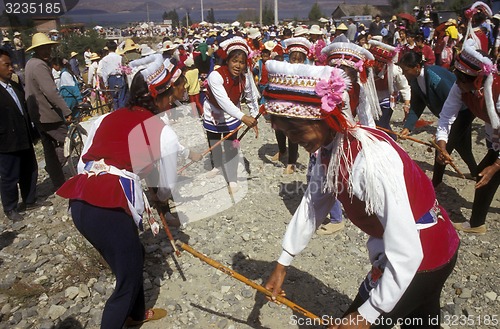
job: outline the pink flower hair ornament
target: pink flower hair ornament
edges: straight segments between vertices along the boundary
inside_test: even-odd
[[[323,112],[327,113],[331,113],[338,105],[342,103],[342,97],[343,93],[346,89],[346,84],[344,78],[340,69],[333,69],[328,80],[321,80],[317,82],[315,89],[316,94],[321,97],[321,108]]]

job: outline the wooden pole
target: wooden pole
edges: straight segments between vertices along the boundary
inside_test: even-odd
[[[243,126],[244,125],[240,125],[240,126],[224,137],[222,139],[202,153],[202,157],[204,156],[220,145],[220,144],[239,131]],[[196,161],[191,161],[178,170],[177,173],[178,174],[182,173],[185,169],[194,163]]]
[[[186,251],[215,268],[228,275],[240,281],[264,294],[269,297],[274,298],[279,302],[289,307],[295,312],[302,314],[302,315],[312,319],[317,319],[323,322],[321,318],[299,306],[286,298],[281,296],[273,296],[271,291],[256,283],[242,275],[223,265],[203,254],[197,251],[188,245],[181,242],[177,242],[180,248]]]

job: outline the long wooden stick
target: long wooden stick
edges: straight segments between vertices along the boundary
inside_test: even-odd
[[[439,152],[445,156],[447,160],[448,160],[455,171],[459,174],[461,178],[465,178],[464,174],[460,171],[456,165],[455,165],[451,156],[445,154],[444,152],[434,140],[433,140],[429,143],[409,136],[405,136],[397,132],[378,126],[376,126],[376,128],[385,132],[396,135],[399,138],[403,139],[407,139],[427,146],[434,148]]]
[[[202,153],[202,157],[204,156],[220,145],[223,142],[233,135],[237,133],[244,125],[240,125],[240,126],[225,136],[211,147],[206,150]],[[194,163],[195,161],[193,160],[185,165],[177,171],[177,175],[178,174],[182,173],[185,169]]]
[[[186,244],[181,242],[177,242],[180,248],[186,251],[215,268],[228,275],[242,282],[264,294],[269,297],[273,297],[272,292],[242,275],[223,265],[203,254],[197,251]],[[322,322],[322,319],[316,315],[308,311],[301,307],[284,297],[277,295],[279,296],[275,296],[276,300],[292,309],[292,310],[305,316],[312,319],[318,319]]]
[[[160,209],[157,209],[157,210],[159,214],[165,231],[170,242],[177,257],[179,257],[182,255],[176,246],[175,241],[170,231],[164,215],[163,212],[160,211]]]
[[[238,140],[241,141],[242,139],[246,134],[252,127],[248,126],[246,128],[241,135],[241,136],[238,137]],[[255,118],[257,121],[259,118],[262,114],[262,112],[259,112]]]
[[[376,128],[383,131],[387,133],[396,135],[398,138],[410,140],[415,142],[431,147],[435,147],[432,144],[409,136],[406,136],[392,130],[388,129],[378,126],[376,126]]]
[[[466,178],[465,176],[458,168],[455,164],[450,156],[442,150],[440,146],[433,140],[431,140],[432,145],[449,161],[449,163],[456,172],[464,179]]]

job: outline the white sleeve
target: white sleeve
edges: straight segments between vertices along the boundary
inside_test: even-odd
[[[395,149],[386,142],[380,142],[384,148],[391,164],[390,166],[380,166],[381,174],[376,176],[376,191],[382,194],[380,199],[383,205],[377,209],[375,214],[384,228],[384,233],[382,239],[370,238],[367,245],[373,265],[377,265],[377,262],[385,263],[385,269],[377,285],[370,293],[370,298],[358,308],[358,312],[372,324],[382,312],[390,312],[400,299],[410,284],[423,258],[423,253],[417,229],[408,198],[407,193],[399,193],[406,190],[406,186],[403,173],[404,167],[401,159]],[[366,163],[361,152],[356,159],[353,168],[353,193],[362,201],[366,185],[364,175]],[[387,181],[382,178],[387,175],[391,175],[396,179],[397,189],[388,186]]]
[[[233,117],[237,118],[240,121],[244,114],[230,99],[223,85],[223,77],[216,71],[212,71],[208,77],[208,84],[212,93],[215,98],[221,109]]]
[[[400,92],[402,97],[404,101],[409,101],[411,98],[411,89],[409,84],[406,78],[403,74],[402,70],[398,65],[394,65],[394,77],[396,89]]]
[[[95,74],[95,68],[93,64],[91,64],[88,69],[88,76],[87,83],[88,85],[92,86],[94,74]]]
[[[360,86],[360,92],[359,96],[360,100],[358,106],[356,110],[357,111],[357,115],[361,124],[362,125],[374,128],[376,127],[375,121],[373,117],[371,108],[370,103],[366,94],[366,89],[362,86]]]
[[[72,75],[69,72],[63,71],[60,77],[60,86],[75,86],[75,82]]]
[[[169,198],[176,183],[177,175],[177,160],[178,146],[179,144],[177,135],[170,126],[166,125],[162,130],[160,139],[161,158],[158,162],[158,168],[159,176],[157,196],[162,202]]]
[[[288,225],[282,243],[283,251],[278,261],[281,265],[288,266],[292,263],[293,257],[301,252],[307,245],[317,228],[322,222],[332,207],[336,199],[332,194],[322,192],[322,177],[318,173],[321,166],[317,163],[313,169],[311,175],[311,180],[299,206],[295,212],[290,223]]]
[[[245,94],[245,99],[250,111],[250,115],[253,117],[256,117],[259,111],[258,101],[259,97],[259,93],[256,86],[255,85],[254,81],[253,76],[249,70],[246,75]]]
[[[438,126],[436,134],[436,140],[438,141],[443,140],[447,142],[451,127],[455,120],[459,112],[463,105],[462,98],[462,94],[459,88],[455,82],[450,90],[450,91],[441,111],[439,115]]]

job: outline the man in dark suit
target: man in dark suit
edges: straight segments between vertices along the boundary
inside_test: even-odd
[[[402,69],[404,74],[407,78],[411,88],[411,101],[409,110],[401,134],[407,136],[414,130],[416,123],[426,107],[438,118],[450,91],[456,80],[455,75],[449,71],[439,66],[433,65],[424,65],[422,55],[416,52],[410,51],[402,56],[399,65]],[[456,150],[468,167],[472,177],[477,176],[477,164],[472,151],[471,132],[472,122],[475,117],[467,108],[463,107],[452,126],[447,145],[447,152],[451,154],[452,150]],[[435,187],[441,183],[446,167],[435,160],[432,182]]]
[[[24,97],[24,91],[20,85],[11,80],[12,75],[14,71],[9,53],[4,50],[0,49],[0,104],[0,192],[4,213],[12,221],[22,221],[23,217],[18,211],[18,202],[19,198],[18,185],[20,189],[23,203],[20,208],[29,209],[41,205],[36,200],[36,186],[38,174],[38,169],[33,146],[33,142],[37,135],[28,114]]]

